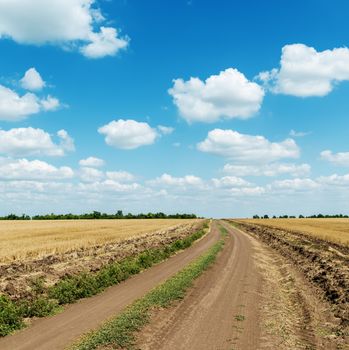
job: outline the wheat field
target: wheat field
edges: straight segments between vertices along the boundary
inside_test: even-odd
[[[133,219],[131,220],[68,220],[22,221],[0,221],[0,262],[5,262],[30,258],[37,258],[51,254],[63,253],[74,250],[91,247],[130,238],[144,234],[151,233],[176,226],[180,224],[193,223],[197,220],[189,219]]]
[[[307,219],[255,219],[241,220],[248,222],[261,225],[284,229],[297,231],[332,242],[339,243],[345,245],[349,245],[349,218],[325,218],[320,219],[312,218]]]

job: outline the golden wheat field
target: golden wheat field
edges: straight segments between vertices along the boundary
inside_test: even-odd
[[[56,254],[113,242],[169,228],[181,224],[192,223],[196,221],[192,219],[134,219],[130,220],[68,220],[22,221],[0,221],[0,262],[40,257],[49,254]]]
[[[245,221],[256,224],[274,227],[289,230],[293,230],[302,232],[325,240],[343,244],[345,245],[349,245],[349,219],[347,218],[339,219],[341,218],[318,219],[314,219],[310,218],[308,219],[255,219],[243,220]]]

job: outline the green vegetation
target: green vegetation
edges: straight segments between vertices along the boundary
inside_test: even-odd
[[[307,216],[300,215],[297,217],[301,219],[308,218],[349,218],[349,215],[338,214],[332,215],[328,215],[319,214],[315,215]],[[282,215],[278,216],[278,217],[274,215],[272,218],[275,219],[277,218],[282,219],[289,219],[296,218],[296,216],[292,215],[291,216],[287,215]],[[259,215],[255,215],[254,214],[253,219],[269,219],[269,217],[268,215],[264,215],[260,216]]]
[[[96,211],[91,212],[93,213],[75,214],[54,214],[54,213],[42,215],[36,215],[31,217],[25,214],[19,216],[15,214],[8,214],[10,215],[0,217],[0,220],[69,220],[92,219],[158,219],[194,219],[198,217],[194,214],[179,213],[173,214],[166,214],[161,212],[155,213],[146,213],[133,214],[129,213],[125,215],[123,214],[122,210],[118,210],[115,214],[111,214],[103,213]]]
[[[147,295],[130,306],[122,313],[106,323],[99,329],[86,335],[83,339],[72,347],[73,350],[90,350],[95,349],[101,346],[114,345],[121,348],[133,349],[135,339],[134,334],[149,322],[152,309],[162,307],[169,307],[175,301],[183,298],[187,289],[191,286],[193,281],[206,269],[213,263],[218,253],[222,248],[225,241],[221,240],[213,246],[207,252],[174,276],[161,285],[151,291]]]
[[[13,301],[5,296],[0,296],[0,336],[4,336],[23,326],[23,317],[43,317],[51,314],[57,311],[61,305],[72,303],[82,298],[89,297],[101,292],[108,287],[119,283],[153,265],[166,259],[178,251],[190,247],[192,243],[202,237],[205,233],[209,223],[206,222],[202,229],[183,239],[174,242],[162,248],[152,249],[147,250],[139,254],[105,266],[96,273],[85,272],[72,276],[65,277],[52,287],[45,288],[43,278],[35,279],[30,282],[31,292],[30,296],[25,300]]]

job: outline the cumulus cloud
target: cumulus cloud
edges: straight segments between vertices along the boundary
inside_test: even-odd
[[[48,96],[40,101],[41,106],[44,111],[53,111],[58,109],[60,105],[60,103],[59,99],[56,98],[49,95]]]
[[[336,48],[319,52],[315,49],[302,44],[292,44],[283,47],[280,64],[280,68],[265,72],[261,72],[258,77],[262,81],[275,93],[291,95],[301,97],[320,96],[324,96],[330,93],[338,82],[349,80],[349,49],[345,47],[343,48]]]
[[[329,176],[321,176],[316,180],[321,184],[331,186],[348,187],[349,185],[349,174],[341,175],[335,174],[333,174]]]
[[[79,161],[79,165],[86,167],[100,167],[104,166],[105,163],[104,160],[96,157],[89,157],[85,159],[82,159]]]
[[[175,177],[169,174],[165,173],[158,177],[153,180],[149,181],[149,184],[154,185],[174,186],[178,186],[182,187],[189,186],[194,187],[203,185],[203,180],[199,177],[192,175],[187,175],[183,177]]]
[[[273,177],[287,174],[296,177],[305,177],[309,175],[311,170],[311,165],[307,164],[281,163],[273,163],[271,164],[253,165],[249,165],[225,164],[223,170],[224,172],[238,176],[264,176]]]
[[[25,89],[33,91],[40,90],[46,85],[45,81],[42,78],[38,71],[33,67],[26,71],[24,76],[20,81],[21,86]]]
[[[145,145],[149,145],[154,143],[158,135],[157,131],[144,122],[138,122],[134,120],[128,120],[118,119],[120,120],[115,120],[99,128],[98,131],[101,134],[105,135],[105,141],[107,144],[116,148],[129,150],[138,148]]]
[[[86,167],[82,167],[79,172],[80,179],[85,182],[94,182],[102,180],[104,177],[104,173],[101,171],[95,168]]]
[[[188,122],[215,122],[223,118],[229,119],[234,118],[246,119],[254,115],[260,109],[264,96],[264,92],[263,88],[254,82],[249,81],[242,73],[235,69],[231,68],[221,72],[217,75],[213,75],[203,81],[198,78],[191,78],[187,81],[180,79],[175,79],[173,86],[168,92],[173,98],[173,102],[178,108],[180,115]]]
[[[320,153],[321,159],[325,160],[338,166],[342,166],[347,167],[349,166],[349,152],[343,152],[333,153],[333,152],[329,150],[325,150]]]
[[[4,130],[0,130],[0,153],[9,156],[26,156],[31,155],[54,156],[63,156],[68,151],[74,151],[74,141],[64,129],[57,132],[59,143],[54,143],[49,133],[48,133],[41,129],[37,129],[30,127],[27,128],[14,128],[7,131]]]
[[[42,111],[54,111],[61,105],[58,99],[49,95],[45,98],[41,99],[35,94],[31,92],[28,92],[21,96],[15,91],[7,87],[0,85],[0,120],[9,121],[17,121],[22,120],[26,118],[31,115],[36,114]]]
[[[124,171],[107,171],[106,174],[107,178],[121,183],[134,181],[135,180],[135,176],[132,174],[128,172]]]
[[[317,188],[319,188],[320,185],[315,181],[311,179],[308,178],[304,179],[297,178],[293,179],[289,179],[277,181],[273,182],[269,187],[272,189],[288,191],[306,191],[313,190]]]
[[[226,157],[237,162],[242,163],[250,162],[269,163],[286,158],[298,158],[300,151],[296,143],[293,139],[287,139],[281,142],[271,142],[263,136],[256,136],[238,133],[237,131],[231,130],[214,129],[208,133],[207,139],[197,144],[198,150],[204,152]]]
[[[57,180],[68,179],[72,178],[74,174],[73,170],[69,167],[65,166],[58,168],[54,166],[43,161],[38,160],[16,159],[16,160],[8,158],[0,158],[0,179],[5,180]]]
[[[215,187],[221,188],[222,187],[224,188],[229,187],[227,188],[236,187],[246,187],[251,186],[251,183],[239,177],[233,176],[225,176],[221,178],[213,178],[212,181]]]
[[[0,1],[0,38],[10,38],[20,44],[32,44],[36,45],[49,44],[59,45],[64,48],[77,49],[85,56],[91,58],[97,58],[114,55],[122,49],[126,48],[128,44],[128,39],[124,37],[120,37],[117,30],[112,27],[99,26],[105,19],[98,7],[95,0],[48,0],[12,0],[12,1]]]

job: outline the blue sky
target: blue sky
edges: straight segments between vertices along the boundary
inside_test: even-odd
[[[15,0],[11,2],[0,0],[0,44],[1,56],[0,91],[0,214],[27,213],[103,211],[185,211],[210,216],[249,216],[255,214],[300,214],[348,212],[349,161],[348,128],[349,59],[347,14],[349,5],[346,1],[171,1]]]

